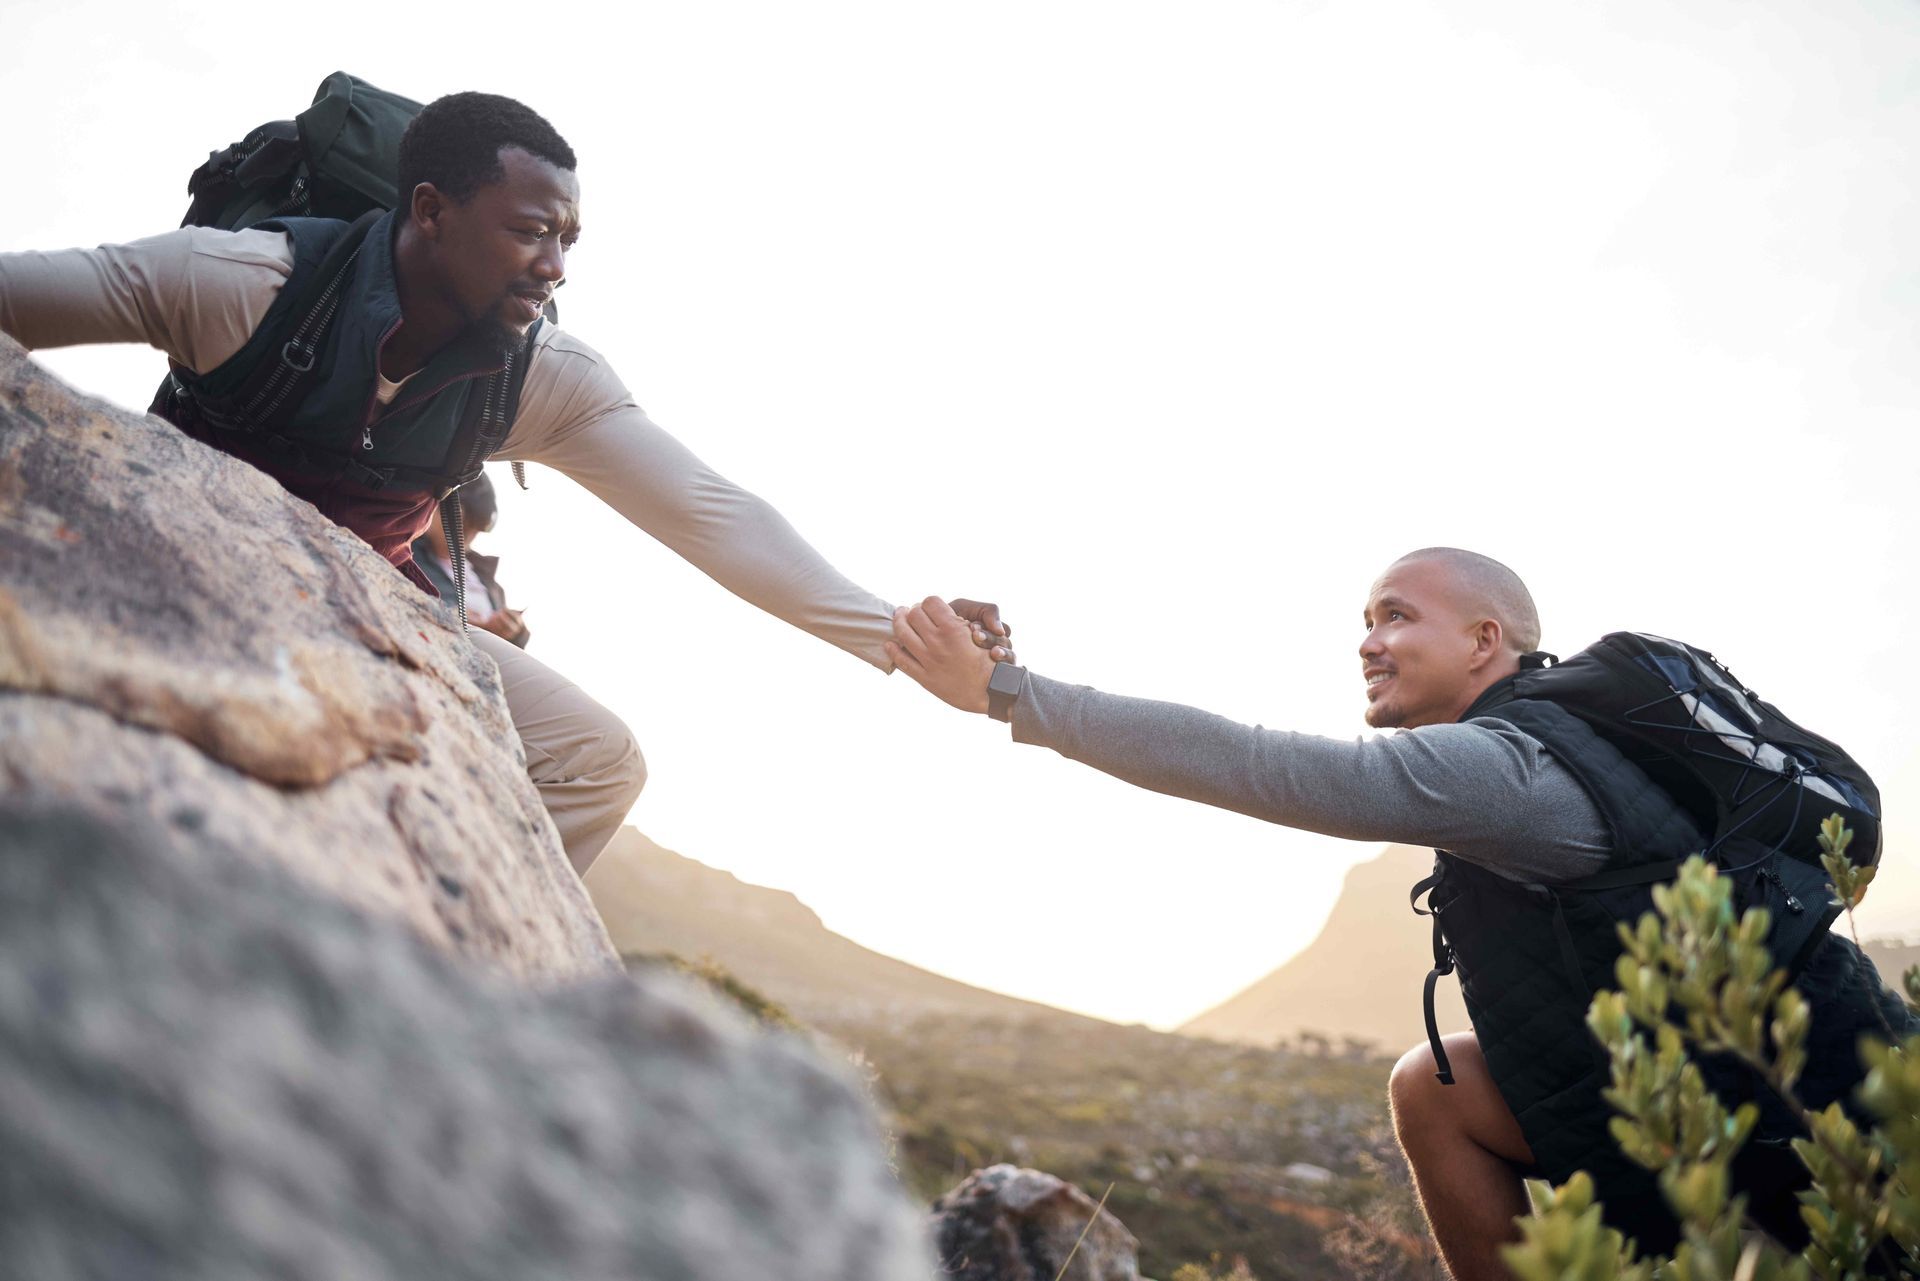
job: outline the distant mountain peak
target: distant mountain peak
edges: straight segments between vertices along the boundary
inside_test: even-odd
[[[624,954],[672,953],[690,961],[711,959],[807,1021],[832,1020],[847,1012],[953,1013],[1023,1019],[1039,1017],[1080,1020],[1079,1016],[962,983],[872,951],[826,928],[816,913],[790,892],[752,884],[658,845],[633,827],[623,827],[586,877],[586,884],[617,948]]]
[[[1432,962],[1430,925],[1410,910],[1407,897],[1412,885],[1432,871],[1432,850],[1390,844],[1375,857],[1348,869],[1340,894],[1319,934],[1304,950],[1244,990],[1176,1029],[1183,1034],[1262,1045],[1308,1033],[1373,1042],[1382,1052],[1396,1054],[1425,1038],[1421,991]],[[1443,1033],[1469,1027],[1456,982],[1440,983],[1435,1006]]]

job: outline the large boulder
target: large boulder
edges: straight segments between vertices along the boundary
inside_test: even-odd
[[[0,335],[0,1276],[65,1280],[660,1278],[664,1281],[928,1281],[932,1266],[922,1218],[896,1185],[864,1094],[799,1039],[758,1030],[672,978],[627,977],[526,776],[493,665],[462,638],[452,614],[275,482],[158,422],[74,395]]]
[[[308,881],[366,908],[395,913],[438,944],[524,975],[564,975],[616,968],[615,952],[528,780],[492,662],[465,641],[450,610],[413,587],[367,546],[253,468],[190,440],[162,422],[74,394],[0,334],[0,777],[9,793],[144,821],[159,843],[184,858],[219,850],[278,860]]]
[[[211,850],[179,860],[164,830],[0,804],[0,1275],[44,1281],[418,1281],[521,1281],[528,1278],[645,1278],[654,1281],[932,1281],[921,1217],[892,1178],[863,1096],[796,1036],[764,1033],[672,981],[608,975],[537,989],[446,954],[391,920],[352,909],[268,863]]]
[[[999,1164],[977,1171],[933,1204],[932,1215],[935,1247],[943,1275],[955,1281],[1138,1281],[1138,1242],[1122,1223],[1078,1187],[1046,1172]]]

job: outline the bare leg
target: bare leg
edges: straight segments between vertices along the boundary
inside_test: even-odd
[[[1422,1044],[1404,1055],[1391,1074],[1390,1093],[1396,1136],[1409,1161],[1417,1195],[1443,1259],[1455,1281],[1510,1281],[1510,1274],[1499,1258],[1498,1247],[1520,1239],[1513,1220],[1529,1211],[1520,1168],[1531,1164],[1532,1156],[1516,1120],[1493,1083],[1474,1034],[1460,1033],[1443,1038],[1455,1080],[1452,1086],[1439,1084],[1431,1048]]]

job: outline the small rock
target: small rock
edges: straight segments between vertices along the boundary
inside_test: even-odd
[[[932,1210],[936,1250],[943,1276],[962,1281],[1139,1281],[1137,1240],[1119,1220],[1078,1187],[1046,1172],[1001,1164],[977,1171],[935,1203]]]

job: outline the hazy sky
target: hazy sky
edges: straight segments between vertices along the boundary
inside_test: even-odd
[[[1412,546],[1462,544],[1507,560],[1531,583],[1556,651],[1624,627],[1695,639],[1788,712],[1853,749],[1889,793],[1890,858],[1863,926],[1920,933],[1920,755],[1911,662],[1920,373],[1920,5],[1889,0],[1365,3],[636,3],[616,18],[559,6],[334,4],[327,10],[0,0],[0,107],[11,122],[0,250],[130,239],[177,224],[189,170],[258,122],[295,113],[337,68],[422,99],[467,87],[516,94],[546,113],[580,153],[586,229],[561,300],[567,325],[610,357],[653,417],[734,478],[768,496],[849,575],[891,600],[964,593],[1001,602],[1035,671],[1292,729],[1361,734],[1360,605],[1373,575]],[[652,766],[634,821],[658,841],[752,881],[791,889],[858,942],[971,982],[1121,1020],[1174,1024],[1253,981],[1310,940],[1347,865],[1374,852],[1129,789],[963,716],[734,600],[552,471],[518,495],[501,468],[503,580],[535,629],[535,651],[628,718]],[[155,352],[85,350],[47,358],[77,384],[143,406],[162,366]]]

